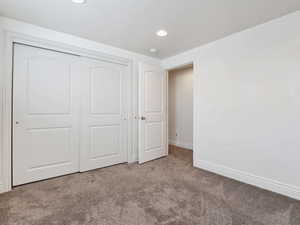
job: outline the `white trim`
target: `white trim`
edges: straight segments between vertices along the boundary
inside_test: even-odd
[[[3,184],[0,184],[0,193],[12,190],[11,180],[12,176],[11,166],[11,120],[12,92],[12,71],[13,43],[17,42],[19,43],[65,52],[91,58],[113,62],[128,66],[129,73],[131,74],[129,83],[130,87],[134,81],[132,76],[133,68],[133,63],[132,59],[124,58],[102,53],[98,51],[93,51],[65,44],[34,37],[4,30],[5,42],[4,63],[3,102],[3,133],[2,142],[3,162],[0,163],[3,165]],[[133,146],[132,142],[136,141],[136,139],[133,135],[134,131],[133,132],[134,127],[129,122],[128,131],[128,150],[127,157],[129,162],[135,161],[133,151]],[[132,88],[129,88],[129,97],[128,101],[130,105],[128,109],[128,119],[132,122],[134,117],[135,105],[133,105],[134,99]]]
[[[169,154],[169,137],[168,139],[169,135],[169,71],[167,70],[165,71],[166,81],[166,121],[165,119],[166,125],[166,139],[168,140],[166,144],[166,156],[170,155]]]
[[[133,151],[131,155],[131,159],[129,162],[129,163],[133,163],[138,161],[139,143],[139,135],[138,137],[139,131],[139,110],[138,106],[139,98],[139,89],[138,91],[139,83],[139,70],[138,65],[136,62],[132,67],[132,72],[133,76],[132,83],[132,94],[133,98],[132,107],[133,107],[132,114],[132,125],[133,129],[132,134],[133,141],[132,148]]]
[[[12,96],[12,62],[13,40],[11,36],[5,31],[4,43],[6,44],[4,47],[4,68],[3,87],[4,91],[3,95],[3,138],[2,136],[3,144],[2,148],[3,158],[3,179],[4,177],[3,184],[4,182],[3,188],[0,192],[3,192],[11,190],[11,182],[12,178],[11,167],[11,110],[12,106],[11,102]]]
[[[170,139],[169,140],[169,144],[179,147],[190,150],[193,150],[193,144],[191,143],[185,143]]]
[[[193,164],[195,164],[196,157],[196,153],[199,151],[198,146],[198,131],[200,130],[199,127],[199,109],[198,104],[200,96],[200,92],[199,94],[200,88],[200,78],[199,80],[200,74],[200,68],[199,61],[195,58],[193,58]]]
[[[282,183],[278,181],[263,177],[258,176],[242,171],[234,169],[224,166],[215,164],[207,161],[201,160],[195,160],[194,162],[194,166],[199,168],[202,169],[234,179],[238,181],[242,182],[259,187],[263,189],[267,190],[284,195],[288,196],[292,198],[300,200],[300,188],[290,185]]]

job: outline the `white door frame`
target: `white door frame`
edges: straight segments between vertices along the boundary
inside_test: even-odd
[[[57,42],[13,32],[8,31],[4,31],[5,35],[4,50],[4,60],[3,95],[3,119],[2,146],[0,146],[0,155],[2,147],[3,160],[0,164],[3,169],[3,190],[0,191],[10,191],[12,188],[12,115],[12,97],[13,85],[12,81],[13,75],[13,47],[14,43],[19,43],[36,47],[72,54],[81,56],[120,64],[128,67],[129,74],[128,89],[128,102],[130,106],[128,113],[128,149],[127,156],[128,162],[132,162],[136,159],[132,158],[133,154],[132,154],[135,138],[133,134],[134,124],[134,118],[133,114],[135,110],[133,102],[134,101],[132,88],[134,84],[133,77],[133,64],[132,60],[95,51]]]
[[[199,69],[199,65],[196,59],[193,59],[192,61],[184,63],[185,64],[179,64],[175,66],[164,68],[166,70],[167,82],[167,133],[167,140],[169,140],[169,89],[169,71],[172,70],[176,69],[189,65],[193,65],[193,167],[194,165],[196,156],[195,155],[197,151],[198,142],[196,137],[198,137],[198,111],[199,81],[199,73],[200,73]]]

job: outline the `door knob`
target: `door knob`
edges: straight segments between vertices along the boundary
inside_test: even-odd
[[[146,120],[146,117],[142,116],[141,119],[142,120]]]

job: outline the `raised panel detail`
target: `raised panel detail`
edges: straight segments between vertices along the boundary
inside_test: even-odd
[[[70,149],[71,137],[71,133],[70,128],[48,128],[46,129],[33,129],[29,130],[29,141],[30,145],[28,149],[27,149],[29,157],[29,170],[39,169],[50,166],[60,165],[66,163],[70,162],[71,153]]]
[[[96,114],[120,114],[121,94],[121,76],[120,71],[108,68],[97,67],[92,69],[91,74],[91,113]]]
[[[149,72],[145,72],[145,81],[146,79],[145,85],[146,91],[145,89],[146,105],[145,103],[146,108],[146,112],[161,112],[162,110],[162,102],[163,98],[162,87],[162,77],[160,73]]]
[[[146,124],[146,151],[148,151],[152,149],[159,148],[161,147],[163,143],[162,144],[163,140],[162,125],[161,123],[148,123],[150,124]]]
[[[12,177],[13,186],[72,173],[79,171],[79,152],[80,142],[79,138],[80,108],[80,96],[82,83],[80,79],[80,68],[76,66],[81,57],[71,56],[66,54],[38,48],[16,44],[14,45],[13,104],[13,149],[12,156],[13,160]]]
[[[95,127],[91,127],[91,131],[90,129],[91,135],[91,158],[94,159],[98,159],[98,158],[110,156],[117,155],[120,153],[120,127],[116,125],[117,126],[109,126]]]
[[[34,57],[29,60],[28,67],[28,86],[27,90],[28,94],[28,110],[30,114],[65,114],[70,113],[70,69],[68,64],[50,58],[44,57]]]

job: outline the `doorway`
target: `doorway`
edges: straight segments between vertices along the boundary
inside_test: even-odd
[[[168,71],[168,136],[169,150],[170,154],[177,150],[182,150],[193,151],[193,86],[193,75],[194,71],[193,64],[188,65],[174,69]]]

